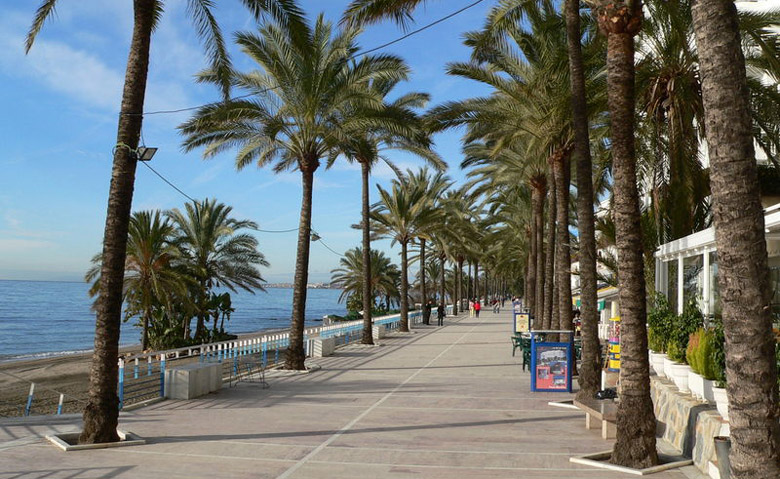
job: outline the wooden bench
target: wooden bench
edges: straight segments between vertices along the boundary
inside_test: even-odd
[[[601,428],[602,439],[615,439],[616,427],[615,425],[617,413],[617,406],[613,400],[606,399],[604,400],[588,399],[583,401],[575,400],[574,405],[586,413],[586,429],[596,429]]]

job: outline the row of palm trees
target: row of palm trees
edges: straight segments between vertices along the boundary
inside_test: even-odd
[[[577,0],[566,0],[560,13],[554,1],[505,1],[491,11],[483,29],[466,35],[466,44],[474,49],[471,62],[451,64],[448,72],[492,86],[492,95],[438,106],[429,117],[437,128],[466,125],[465,150],[474,188],[484,188],[493,212],[521,210],[498,227],[525,230],[525,298],[542,327],[571,328],[570,259],[573,245],[579,261],[583,325],[583,363],[580,394],[589,395],[597,388],[598,342],[596,335],[596,247],[594,197],[600,186],[611,189],[609,216],[599,222],[604,229],[613,231],[623,330],[621,376],[622,395],[617,420],[617,439],[611,461],[636,468],[656,464],[655,427],[647,360],[646,291],[652,284],[645,270],[658,244],[715,224],[718,251],[729,258],[720,262],[720,285],[730,290],[723,298],[729,399],[736,401],[737,418],[732,421],[732,467],[735,477],[774,477],[780,473],[780,426],[777,421],[778,399],[772,344],[766,247],[753,148],[754,139],[771,156],[776,149],[778,97],[776,88],[765,80],[779,78],[776,59],[778,39],[771,26],[779,22],[776,14],[743,14],[739,19],[732,2],[709,0],[694,2],[649,2],[646,10],[640,1],[595,2],[583,10]],[[404,21],[421,1],[353,1],[356,21],[374,21],[388,17]],[[576,162],[577,238],[570,235],[569,191],[572,160]],[[706,135],[709,148],[709,172],[699,162],[700,140]],[[547,241],[543,240],[545,201],[548,205]],[[597,160],[595,170],[590,160],[594,152]]]
[[[738,16],[732,2],[713,0],[693,2],[649,2],[646,10],[640,0],[592,2],[583,11],[578,0],[566,0],[561,14],[552,1],[505,1],[492,10],[483,29],[466,35],[466,43],[473,48],[472,62],[450,65],[449,72],[493,86],[491,96],[444,105],[434,110],[433,120],[441,127],[468,125],[464,140],[476,181],[488,185],[493,196],[496,191],[509,192],[510,203],[522,198],[531,217],[524,218],[527,232],[526,299],[545,326],[571,327],[570,252],[574,241],[569,232],[570,161],[576,161],[577,219],[584,343],[581,394],[590,394],[596,383],[597,353],[595,331],[596,257],[593,210],[594,171],[590,154],[608,153],[612,205],[605,227],[614,230],[623,333],[621,379],[622,393],[617,422],[617,439],[611,462],[640,468],[657,463],[654,414],[650,395],[646,329],[646,265],[658,243],[683,236],[714,222],[719,253],[728,255],[720,271],[720,286],[729,288],[728,298],[723,296],[730,400],[736,401],[737,417],[732,423],[732,467],[735,477],[774,477],[780,473],[780,427],[777,420],[778,395],[772,347],[767,260],[753,146],[754,140],[768,152],[777,151],[777,90],[765,81],[777,78],[777,36],[770,27],[779,21],[775,14]],[[421,0],[357,0],[352,11],[356,21],[407,20]],[[706,134],[709,147],[709,173],[699,164],[699,143]],[[543,240],[545,196],[549,204],[546,250]],[[527,192],[517,191],[524,177]],[[641,201],[647,191],[650,202]]]
[[[124,279],[123,292],[125,319],[138,317],[142,332],[142,349],[166,349],[183,346],[192,342],[201,343],[218,340],[222,329],[218,329],[218,320],[228,318],[232,311],[230,294],[219,290],[226,289],[235,292],[240,289],[253,293],[263,290],[264,281],[258,268],[270,265],[258,250],[258,240],[248,232],[258,229],[255,222],[232,218],[232,207],[210,199],[200,202],[187,203],[183,211],[176,208],[169,211],[137,211],[131,216]],[[85,281],[94,283],[89,292],[94,298],[99,292],[102,256],[98,253],[93,259],[93,265],[85,275]],[[193,317],[197,320],[194,335],[190,332]],[[211,318],[214,322],[210,332],[206,323]]]
[[[725,332],[729,357],[744,359],[727,361],[733,437],[732,466],[736,477],[772,477],[778,473],[777,385],[760,379],[772,376],[766,257],[752,140],[769,149],[777,144],[776,94],[755,76],[776,74],[776,39],[766,27],[774,17],[754,15],[739,23],[733,4],[724,0],[649,3],[645,11],[641,1],[596,2],[583,9],[578,0],[565,0],[563,14],[552,1],[510,0],[495,6],[482,29],[465,35],[473,60],[450,65],[449,73],[491,85],[493,95],[437,106],[423,120],[418,113],[428,97],[415,93],[391,102],[386,96],[410,74],[403,60],[391,55],[358,55],[359,25],[388,18],[404,23],[424,0],[353,0],[338,32],[320,16],[311,27],[293,0],[242,1],[256,18],[268,17],[257,33],[237,33],[236,42],[262,70],[243,73],[232,68],[208,1],[190,0],[191,12],[213,62],[199,79],[219,86],[225,101],[204,106],[181,128],[187,149],[205,147],[206,157],[236,148],[239,169],[251,164],[301,172],[303,188],[288,368],[303,369],[303,331],[314,174],[324,160],[326,167],[341,157],[360,163],[363,174],[363,266],[369,278],[371,230],[401,244],[401,310],[405,322],[408,310],[408,248],[413,240],[419,245],[422,298],[429,297],[425,266],[430,255],[444,265],[452,260],[461,279],[464,260],[496,290],[521,277],[527,302],[543,327],[571,328],[570,260],[573,248],[580,266],[583,336],[582,394],[590,394],[598,387],[598,340],[596,336],[596,243],[593,196],[610,187],[624,338],[621,377],[623,389],[613,463],[642,467],[657,462],[646,347],[645,308],[647,235],[664,242],[707,225],[709,211],[717,232]],[[116,441],[115,369],[127,238],[151,32],[163,8],[160,0],[134,0],[135,21],[115,154],[104,243],[94,361],[82,442]],[[383,148],[401,148],[421,156],[438,169],[444,166],[431,149],[430,131],[465,125],[464,149],[471,182],[463,190],[448,193],[425,172],[400,175],[369,214],[368,176]],[[702,134],[708,136],[710,191],[694,154]],[[28,37],[28,49],[57,2],[44,0]],[[570,232],[571,163],[576,163],[576,239]],[[643,221],[639,187],[652,193],[647,211],[652,221]],[[250,95],[239,100],[229,99],[229,88],[238,87]],[[364,322],[364,341],[370,342],[370,313]],[[749,55],[751,78],[747,78],[742,40]],[[475,280],[469,296],[487,292]],[[369,280],[363,282],[363,301],[371,295]],[[443,299],[445,274],[438,286]],[[426,230],[425,222],[443,227]]]

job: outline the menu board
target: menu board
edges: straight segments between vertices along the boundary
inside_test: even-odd
[[[539,390],[568,390],[568,373],[567,348],[567,344],[537,344],[535,350],[535,363],[536,367],[535,372],[535,387]]]
[[[517,313],[517,311],[514,315],[515,321],[515,332],[524,333],[529,331],[530,319],[530,314],[526,313]]]

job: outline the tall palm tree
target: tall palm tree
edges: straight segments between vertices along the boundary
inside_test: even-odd
[[[98,443],[119,441],[116,429],[118,423],[119,403],[117,392],[118,357],[124,271],[139,139],[141,131],[152,32],[158,24],[163,12],[164,0],[133,0],[134,12],[133,29],[126,69],[110,185],[103,243],[100,295],[98,300],[94,350],[90,376],[89,399],[84,411],[84,426],[78,443]],[[188,0],[188,12],[207,51],[212,69],[219,78],[223,96],[229,97],[229,84],[227,74],[231,68],[221,31],[212,12],[213,4],[212,0]],[[302,21],[302,15],[294,0],[241,0],[257,21],[268,14],[284,25],[294,26]],[[43,0],[35,15],[26,39],[25,48],[28,53],[44,24],[54,14],[57,0]]]
[[[406,182],[410,188],[417,189],[421,191],[425,200],[423,207],[429,209],[435,209],[439,198],[453,182],[441,171],[431,172],[426,166],[414,172],[408,171],[406,176],[400,180]],[[419,261],[420,267],[420,279],[422,302],[424,306],[428,301],[428,296],[426,278],[426,245],[427,241],[431,240],[431,231],[436,228],[436,223],[431,222],[426,224],[422,223],[418,225],[416,239],[420,245]],[[426,325],[429,319],[426,316]]]
[[[437,211],[428,207],[425,191],[419,188],[410,188],[408,181],[393,181],[390,191],[378,186],[380,200],[373,206],[371,216],[376,225],[375,231],[381,236],[391,238],[392,244],[399,243],[401,247],[401,286],[400,290],[401,320],[400,330],[404,332],[409,331],[408,313],[409,309],[408,256],[408,245],[419,233],[419,226],[429,224],[439,216]]]
[[[174,242],[182,252],[198,285],[196,302],[197,314],[197,322],[195,338],[204,341],[208,339],[205,323],[209,316],[209,297],[213,288],[224,287],[236,292],[239,288],[252,293],[258,290],[263,291],[263,279],[257,267],[270,265],[257,249],[258,239],[242,230],[257,230],[257,224],[248,220],[238,220],[230,216],[233,208],[215,200],[206,199],[206,201],[187,203],[183,212],[176,208],[166,213],[168,217],[176,227]]]
[[[438,169],[445,169],[446,165],[431,148],[431,141],[415,110],[424,107],[430,96],[426,94],[415,92],[405,94],[393,101],[386,100],[400,80],[374,80],[366,85],[376,97],[382,99],[384,103],[383,108],[369,118],[375,124],[370,128],[366,128],[365,122],[360,122],[348,135],[346,143],[333,152],[342,153],[350,161],[358,162],[361,166],[362,188],[362,247],[364,274],[363,311],[363,329],[361,343],[373,345],[371,307],[369,300],[369,289],[372,262],[369,258],[370,246],[370,207],[369,177],[371,169],[378,161],[383,160],[392,168],[397,171],[395,165],[386,157],[381,154],[383,150],[394,149],[406,151],[421,157]],[[403,79],[407,79],[408,67],[400,60],[397,67],[404,75]],[[352,117],[359,112],[347,111],[344,116]]]
[[[738,479],[765,477],[780,477],[780,429],[776,362],[773,358],[773,344],[767,252],[764,231],[764,216],[760,200],[752,135],[745,63],[742,51],[736,9],[732,1],[721,0],[695,0],[693,4],[693,19],[700,62],[707,142],[709,146],[711,186],[714,206],[714,222],[718,255],[719,281],[726,348],[726,370],[732,443],[730,457],[732,476]]]
[[[139,211],[132,214],[129,227],[123,291],[126,319],[140,314],[142,330],[142,349],[146,350],[149,346],[149,328],[154,308],[160,306],[170,307],[174,297],[179,298],[186,297],[187,290],[193,279],[183,268],[176,266],[182,257],[182,252],[173,242],[174,226],[161,216],[159,211]],[[97,254],[92,260],[93,265],[85,275],[85,281],[93,283],[89,291],[90,297],[99,295],[102,254]]]
[[[343,289],[339,297],[339,302],[346,298],[356,295],[361,296],[365,294],[363,256],[360,246],[349,250],[345,254],[339,261],[340,267],[332,270],[332,283]],[[370,256],[371,266],[370,270],[372,275],[368,286],[370,306],[374,307],[374,302],[378,297],[393,298],[397,296],[396,279],[401,275],[397,266],[391,263],[390,259],[381,251],[372,250]],[[364,308],[364,318],[366,313]]]
[[[621,318],[621,366],[620,377],[622,393],[616,420],[616,441],[611,458],[612,463],[637,468],[649,467],[658,463],[655,436],[656,424],[650,393],[649,364],[647,355],[646,300],[639,195],[637,187],[635,129],[635,102],[634,37],[640,32],[642,20],[642,1],[638,0],[611,2],[599,1],[597,12],[600,29],[607,38],[608,99],[610,116],[614,185],[613,192],[619,275],[619,298]]]
[[[305,369],[303,340],[308,272],[314,175],[324,157],[330,156],[338,145],[346,142],[356,123],[360,123],[366,116],[359,114],[346,118],[344,112],[365,112],[370,117],[382,106],[382,99],[364,85],[374,80],[393,81],[402,79],[406,72],[398,69],[399,59],[386,55],[366,55],[357,60],[352,59],[359,49],[355,41],[360,31],[352,29],[334,33],[331,24],[320,15],[311,27],[306,22],[289,29],[279,23],[270,23],[261,28],[258,34],[244,32],[236,34],[236,40],[243,50],[262,70],[247,73],[231,72],[231,83],[253,94],[252,98],[211,104],[200,109],[193,118],[179,128],[185,136],[184,146],[187,151],[207,145],[204,156],[209,157],[228,149],[237,148],[236,166],[240,169],[252,163],[261,167],[273,164],[274,171],[297,170],[301,173],[303,190],[294,282],[290,343],[286,353],[285,368],[297,370]],[[208,72],[201,77],[206,81],[216,81]]]

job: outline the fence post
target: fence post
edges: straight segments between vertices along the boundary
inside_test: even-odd
[[[61,415],[63,406],[64,398],[64,394],[61,393],[59,397],[59,400],[57,410],[57,415]]]
[[[33,398],[34,393],[35,383],[31,383],[30,389],[28,395],[27,403],[26,404],[24,416],[28,416],[30,415]]]
[[[160,397],[165,397],[165,376],[166,362],[166,358],[165,354],[161,354],[160,357]]]
[[[133,377],[134,379],[138,379],[139,365],[139,358],[135,358],[134,363],[134,368]]]
[[[153,360],[152,356],[148,356],[147,359],[147,376],[151,376],[153,371]]]
[[[123,407],[124,393],[124,378],[125,362],[123,358],[120,358],[118,362],[118,387],[119,407],[120,411]]]

